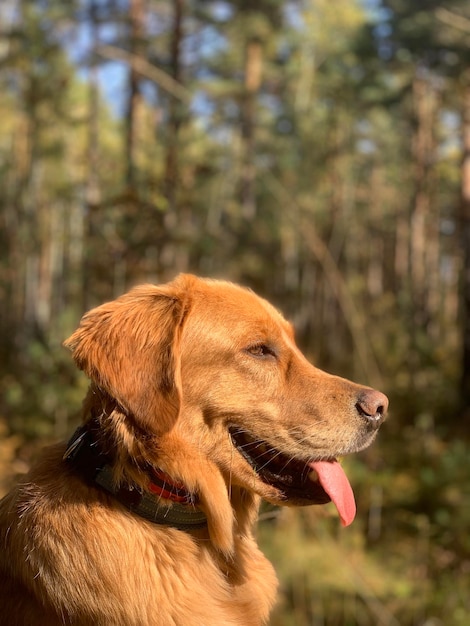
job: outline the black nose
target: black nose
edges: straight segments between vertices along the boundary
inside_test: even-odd
[[[388,408],[389,402],[387,397],[382,393],[373,389],[366,389],[361,392],[355,405],[360,416],[367,420],[370,426],[374,428],[378,428],[385,418]]]

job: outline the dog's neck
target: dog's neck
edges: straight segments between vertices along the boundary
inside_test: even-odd
[[[68,443],[63,459],[76,474],[89,483],[106,491],[130,511],[154,523],[173,527],[183,530],[202,528],[207,524],[206,516],[197,506],[197,497],[188,490],[179,482],[173,479],[161,469],[149,466],[144,472],[146,486],[120,479],[116,470],[112,452],[105,450],[100,441],[100,423],[96,417],[92,417],[82,426],[77,429]]]

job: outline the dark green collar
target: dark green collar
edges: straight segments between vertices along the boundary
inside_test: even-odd
[[[112,495],[131,512],[157,524],[170,526],[182,530],[187,530],[201,528],[207,525],[206,515],[197,506],[197,499],[181,484],[175,481],[160,469],[154,468],[149,472],[148,492],[134,484],[117,485],[113,478],[112,459],[101,450],[94,434],[95,429],[89,423],[78,428],[68,443],[63,459],[72,469],[88,482],[97,485]]]

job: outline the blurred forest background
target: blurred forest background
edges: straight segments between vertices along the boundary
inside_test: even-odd
[[[319,367],[383,389],[391,398],[391,416],[371,450],[344,461],[357,495],[359,514],[351,529],[342,530],[330,505],[297,511],[264,509],[259,527],[260,541],[280,574],[283,594],[271,626],[468,626],[470,618],[470,9],[468,0],[43,0],[1,0],[0,11],[0,488],[3,493],[16,475],[26,470],[40,445],[72,433],[87,383],[61,344],[88,309],[143,281],[163,282],[183,271],[228,278],[249,286],[275,303],[296,326],[299,344]]]

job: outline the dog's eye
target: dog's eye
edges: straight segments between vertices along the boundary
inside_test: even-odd
[[[251,355],[260,358],[275,357],[276,355],[273,349],[266,345],[262,343],[258,343],[251,346],[247,348],[247,352]]]

